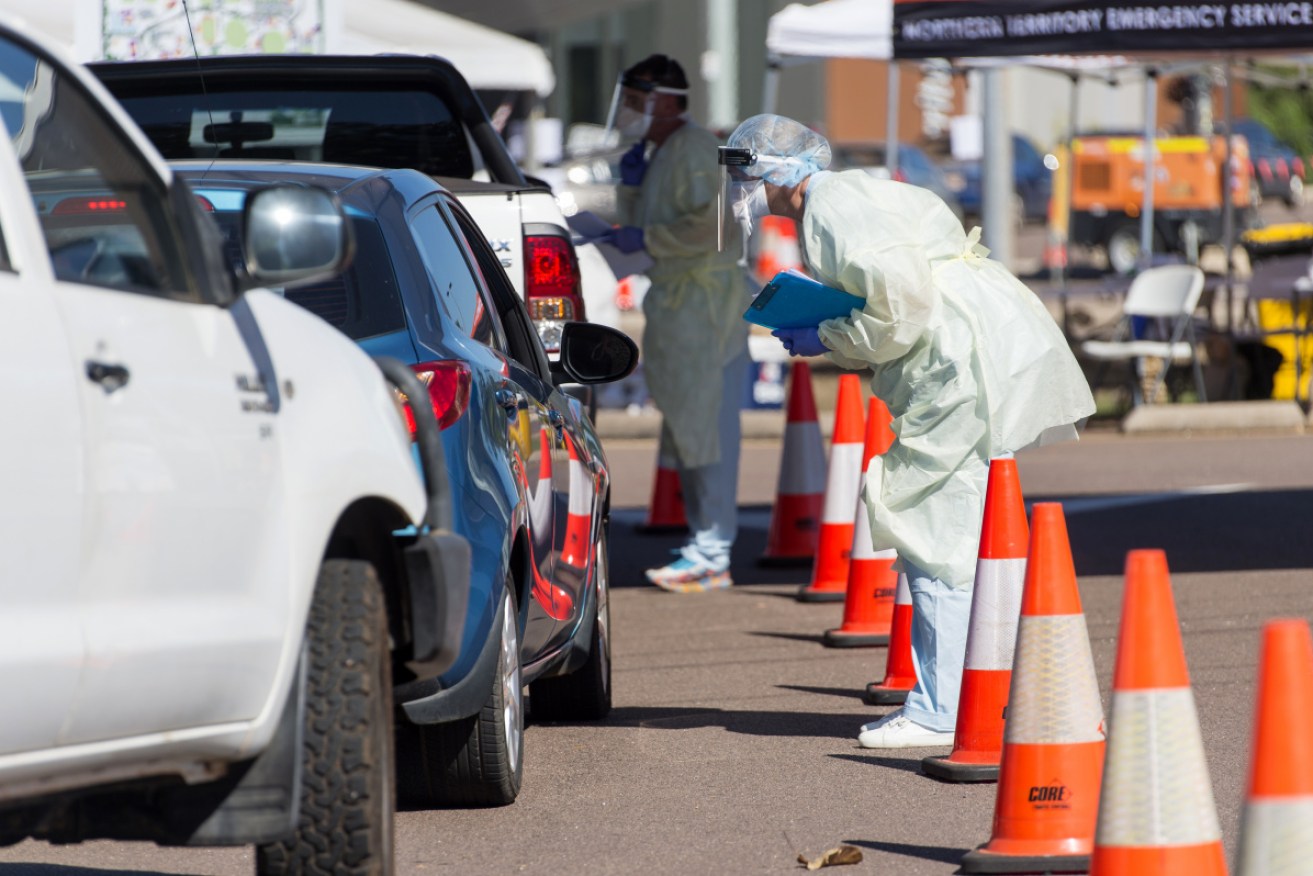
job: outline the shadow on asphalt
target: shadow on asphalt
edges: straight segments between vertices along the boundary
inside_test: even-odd
[[[821,644],[824,639],[823,634],[814,634],[792,633],[773,631],[749,631],[749,635],[792,641],[804,642],[815,644]]]
[[[788,690],[806,693],[839,697],[845,699],[855,699],[863,702],[864,691],[860,689],[844,688],[817,687],[811,686],[780,684],[775,687],[779,689]]]
[[[94,868],[34,863],[22,863],[18,864],[0,864],[0,876],[175,876],[175,874],[169,874],[157,871],[144,871]]]
[[[864,765],[894,769],[915,774],[919,774],[922,760],[922,755],[911,758],[898,758],[880,754],[869,753],[871,750],[861,749],[865,754],[833,754],[827,755],[832,759],[848,761]],[[926,749],[927,753],[942,752],[942,749]]]
[[[593,728],[618,727],[673,731],[710,728],[721,728],[729,732],[755,736],[836,738],[849,739],[854,738],[855,729],[871,719],[870,714],[820,714],[784,711],[741,711],[671,707],[636,707],[615,707],[604,721],[594,722],[542,722],[543,726],[584,726]]]
[[[1172,573],[1201,573],[1252,570],[1303,569],[1313,567],[1313,541],[1307,535],[1309,509],[1313,507],[1313,490],[1306,489],[1156,496],[1086,496],[1070,500],[1071,510],[1065,513],[1077,575],[1122,575],[1128,550],[1154,547],[1165,551]],[[1027,501],[1064,501],[1063,497],[1030,497]],[[1106,500],[1107,507],[1098,507],[1099,500]]]
[[[877,851],[944,863],[954,864],[959,862],[970,849],[956,849],[944,847],[922,846],[881,841],[847,839],[843,841],[848,844]]]

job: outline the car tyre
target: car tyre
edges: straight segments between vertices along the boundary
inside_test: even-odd
[[[1292,174],[1289,181],[1289,189],[1285,199],[1286,206],[1291,209],[1296,209],[1302,206],[1305,200],[1303,180],[1299,177]]]
[[[1105,247],[1109,268],[1115,273],[1121,276],[1128,276],[1134,272],[1138,266],[1141,252],[1140,239],[1140,230],[1138,224],[1127,223],[1118,226],[1109,234]]]
[[[609,600],[609,557],[607,527],[603,526],[601,535],[595,549],[594,574],[597,586],[596,610],[587,662],[570,674],[540,679],[530,685],[530,703],[535,720],[561,721],[578,720],[600,720],[606,718],[612,708],[611,647]]]
[[[257,874],[351,874],[389,876],[393,871],[394,765],[391,668],[385,600],[373,566],[362,561],[330,560],[321,566],[307,621],[306,702],[298,825],[291,839],[256,847]]]
[[[499,806],[514,803],[522,783],[525,708],[520,660],[520,643],[513,580],[508,578],[498,620],[499,655],[497,673],[486,703],[476,715],[454,721],[405,729],[408,773],[404,797],[410,802],[426,802],[434,805]]]

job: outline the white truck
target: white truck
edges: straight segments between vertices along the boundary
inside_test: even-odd
[[[94,78],[17,30],[0,28],[0,278],[0,484],[0,697],[0,844],[23,840],[146,839],[165,844],[256,844],[259,873],[390,873],[393,800],[392,668],[434,678],[455,661],[469,583],[469,545],[443,529],[451,510],[441,477],[420,478],[399,397],[378,367],[348,337],[261,285],[302,281],[340,269],[351,247],[349,227],[334,198],[319,188],[279,186],[262,191],[249,206],[247,271],[237,276],[222,253],[220,233],[150,144]],[[391,382],[411,391],[425,471],[445,472],[425,393],[396,363],[386,363]]]

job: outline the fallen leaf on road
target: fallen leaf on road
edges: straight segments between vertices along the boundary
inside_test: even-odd
[[[850,845],[842,845],[827,851],[819,857],[809,861],[801,852],[798,856],[798,862],[806,866],[806,870],[813,871],[828,866],[834,866],[860,863],[863,859],[862,850]]]

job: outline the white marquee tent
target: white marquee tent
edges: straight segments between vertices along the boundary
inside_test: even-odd
[[[327,16],[337,19],[323,23],[328,53],[371,54],[386,52],[441,55],[455,64],[475,89],[531,91],[544,97],[555,87],[554,72],[544,50],[536,44],[406,0],[345,0],[326,4]],[[0,0],[0,15],[61,44],[77,60],[82,62],[101,59],[99,2],[92,0]]]

